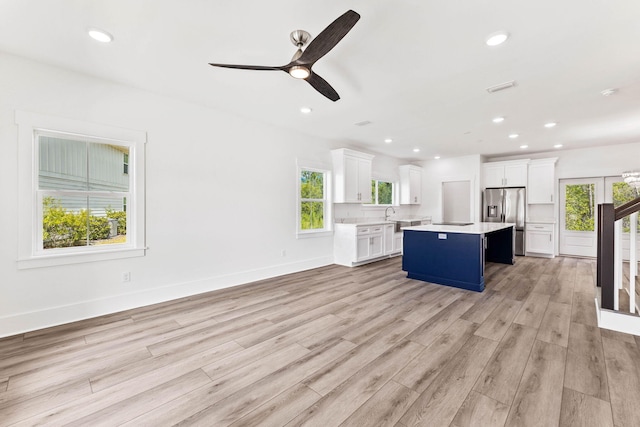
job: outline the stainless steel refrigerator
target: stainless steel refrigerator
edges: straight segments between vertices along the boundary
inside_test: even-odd
[[[515,223],[516,236],[515,237],[515,255],[524,255],[525,249],[525,227],[526,191],[524,187],[518,187],[516,188],[488,188],[484,190],[483,205],[483,222],[496,222]]]

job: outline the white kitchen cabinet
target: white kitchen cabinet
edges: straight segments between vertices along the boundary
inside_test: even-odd
[[[334,203],[371,203],[371,171],[373,155],[363,153],[348,149],[331,150],[332,155],[334,172]]]
[[[556,199],[555,190],[555,164],[558,158],[545,159],[533,160],[529,163],[528,172],[528,178],[527,199],[529,204],[554,204]]]
[[[525,247],[527,256],[538,256],[542,257],[553,258],[555,253],[554,248],[554,224],[526,223],[526,243]]]
[[[385,224],[384,229],[384,255],[390,254],[394,252],[394,240],[395,228],[395,224]]]
[[[384,225],[375,225],[371,226],[367,225],[367,226],[356,226],[357,241],[356,262],[360,262],[373,258],[381,257],[384,253]]]
[[[402,253],[403,247],[403,232],[396,232],[394,235],[394,241],[393,245],[395,254],[396,253]]]
[[[381,223],[379,224],[348,224],[336,223],[334,226],[334,263],[351,267],[398,254],[400,252],[394,246],[396,236],[394,224]]]
[[[414,165],[404,165],[399,167],[400,181],[400,204],[414,204],[418,205],[421,204],[422,186],[422,168]]]
[[[483,180],[485,188],[504,187],[527,187],[527,165],[530,161],[527,159],[523,160],[483,163]]]

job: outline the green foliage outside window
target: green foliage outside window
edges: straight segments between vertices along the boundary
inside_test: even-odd
[[[617,182],[613,184],[613,203],[616,208],[639,197],[638,190],[632,187],[624,182]],[[630,232],[630,218],[626,216],[623,220],[623,232]],[[640,231],[640,217],[638,220],[638,228]]]
[[[91,242],[108,239],[110,234],[110,229],[109,218],[118,219],[118,234],[126,235],[126,213],[118,211],[114,211],[108,210],[108,217],[100,217],[88,214],[87,210],[84,209],[74,213],[62,207],[59,201],[52,197],[45,197],[43,200],[43,249],[67,247],[82,246],[87,246],[87,238]],[[122,214],[124,214],[124,228],[121,229],[120,223]]]
[[[301,199],[301,211],[300,226],[302,230],[310,230],[323,229],[324,227],[324,173],[305,170],[301,170],[301,177],[300,195]]]
[[[387,205],[391,205],[393,202],[393,186],[391,182],[380,181],[376,180],[371,180],[371,190],[372,198],[371,196],[372,204]]]
[[[595,207],[595,184],[578,184],[576,185],[566,185],[565,204],[565,229],[571,231],[594,231]]]

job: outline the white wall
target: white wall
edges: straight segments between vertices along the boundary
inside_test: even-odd
[[[421,164],[423,168],[422,193],[422,198],[423,202],[417,210],[417,214],[423,216],[431,216],[434,222],[442,221],[442,183],[448,181],[463,181],[468,180],[471,184],[471,198],[470,203],[472,211],[472,221],[476,222],[480,221],[480,201],[481,189],[480,184],[481,162],[481,155],[471,155],[460,157],[426,161]]]
[[[254,280],[332,263],[332,237],[296,239],[296,158],[310,159],[330,165],[330,145],[325,141],[252,122],[217,111],[7,55],[0,55],[0,192],[2,196],[0,223],[0,336],[4,336]],[[146,237],[149,248],[145,257],[24,270],[17,270],[17,129],[14,123],[14,110],[22,110],[148,132],[146,171],[147,209]],[[121,283],[121,273],[131,271],[131,283]]]

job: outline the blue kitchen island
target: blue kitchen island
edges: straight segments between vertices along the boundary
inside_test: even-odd
[[[407,272],[407,277],[428,282],[461,288],[480,292],[484,290],[484,262],[493,262],[509,264],[515,264],[514,250],[515,244],[515,224],[505,223],[480,223],[466,225],[426,225],[403,228],[403,250],[402,269]]]

